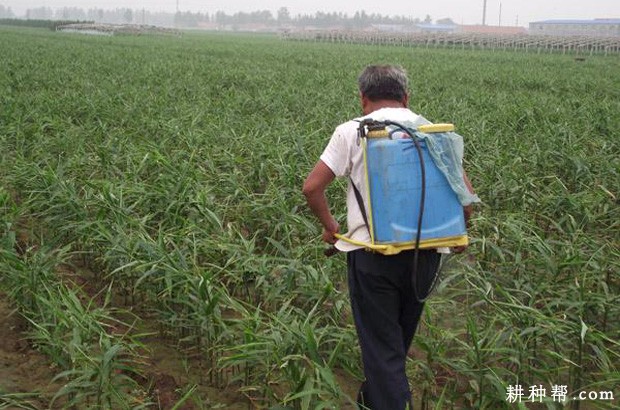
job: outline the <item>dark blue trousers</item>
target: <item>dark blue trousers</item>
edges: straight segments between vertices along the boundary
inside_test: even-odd
[[[423,304],[416,299],[412,284],[414,251],[404,251],[396,255],[388,256],[362,250],[347,253],[349,291],[354,320],[361,349],[365,378],[358,396],[358,404],[362,409],[383,410],[402,410],[412,401],[405,369],[406,358],[422,312]],[[440,255],[433,250],[420,250],[416,278],[414,282],[420,299],[426,295],[439,267]]]

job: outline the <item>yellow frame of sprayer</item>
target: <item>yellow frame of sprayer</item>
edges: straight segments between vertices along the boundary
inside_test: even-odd
[[[410,250],[416,248],[414,241],[378,244],[375,240],[374,235],[374,229],[372,215],[372,203],[370,199],[370,190],[367,188],[368,216],[369,231],[371,238],[370,243],[355,240],[339,234],[335,234],[335,237],[356,246],[364,247],[367,250],[377,252],[386,255],[392,255],[397,254],[404,250]],[[421,240],[419,244],[419,249],[430,249],[446,247],[456,247],[468,245],[468,235],[460,235],[456,236]],[[454,124],[429,124],[420,126],[416,130],[425,133],[429,133],[450,132],[454,130]],[[365,180],[367,187],[370,187],[367,160],[367,143],[365,138],[362,138],[362,144],[364,164]],[[386,130],[373,130],[368,133],[367,138],[384,138],[390,136]]]

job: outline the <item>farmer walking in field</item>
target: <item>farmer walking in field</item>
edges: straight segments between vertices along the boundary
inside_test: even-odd
[[[322,240],[347,253],[348,283],[354,320],[361,349],[365,378],[360,389],[357,400],[360,407],[376,410],[404,410],[412,401],[405,369],[407,354],[419,322],[424,304],[416,295],[427,294],[438,270],[441,254],[435,249],[420,249],[417,258],[417,268],[413,268],[414,250],[405,250],[393,256],[365,250],[363,246],[337,239],[335,235],[339,232],[339,225],[331,213],[325,195],[326,187],[337,177],[350,177],[347,195],[347,237],[359,242],[370,242],[370,233],[366,215],[368,190],[364,167],[364,154],[359,140],[358,131],[360,121],[347,121],[337,127],[319,160],[304,182],[303,192],[312,211],[318,218],[323,227]],[[400,66],[367,66],[358,79],[362,111],[365,116],[418,125],[429,124],[427,120],[408,109],[408,81],[406,72]],[[474,192],[464,173],[464,183],[469,191]],[[467,220],[472,209],[468,206],[463,208]],[[416,273],[416,290],[411,282],[414,269]],[[453,249],[457,252],[464,250],[464,245]],[[442,204],[428,204],[429,208]]]

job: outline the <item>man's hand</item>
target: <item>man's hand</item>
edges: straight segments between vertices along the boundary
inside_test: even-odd
[[[463,207],[463,212],[465,224],[466,228],[469,228],[469,221],[473,212],[473,207],[472,205],[468,205]]]
[[[334,244],[338,240],[337,239],[334,235],[339,232],[339,225],[333,217],[329,224],[325,227],[324,228],[322,236],[323,241],[329,244]]]
[[[451,248],[451,252],[457,254],[462,253],[467,249],[468,245],[462,245],[464,246],[459,246]]]

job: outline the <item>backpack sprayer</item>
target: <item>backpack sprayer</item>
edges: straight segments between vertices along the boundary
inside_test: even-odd
[[[468,242],[462,203],[453,186],[458,178],[454,178],[455,167],[463,178],[459,155],[454,156],[453,142],[455,137],[462,138],[453,132],[453,124],[431,124],[419,126],[414,129],[397,122],[387,120],[377,121],[368,118],[360,121],[358,139],[362,145],[367,192],[368,211],[359,190],[351,180],[356,199],[370,236],[370,243],[357,241],[339,234],[334,235],[339,239],[385,255],[393,255],[405,250],[415,249],[412,280],[417,301],[423,301],[433,289],[435,280],[424,298],[419,298],[415,284],[419,249],[465,246]],[[336,253],[329,249],[325,255]]]

